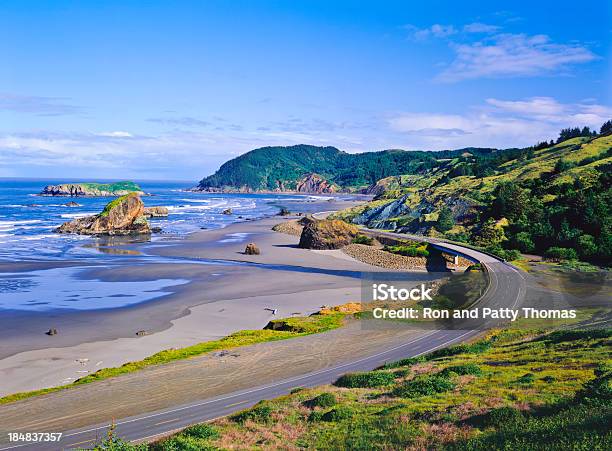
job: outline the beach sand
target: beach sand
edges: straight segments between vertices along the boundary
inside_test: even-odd
[[[168,288],[170,295],[129,307],[96,311],[57,313],[10,313],[2,317],[0,375],[0,395],[65,384],[96,370],[143,358],[164,349],[182,347],[222,337],[241,329],[262,329],[270,319],[312,314],[323,305],[336,305],[360,299],[362,272],[383,270],[357,261],[338,251],[312,251],[297,248],[298,237],[272,231],[270,227],[286,219],[276,217],[234,224],[223,229],[199,232],[176,242],[135,245],[141,253],[157,255],[156,263],[118,265],[110,268],[96,267],[87,270],[81,277],[111,281],[171,279],[190,279],[189,283]],[[254,242],[261,248],[261,255],[243,255],[247,242]],[[58,335],[50,337],[43,333],[51,327],[58,328]],[[228,265],[215,259],[241,262],[235,265]],[[135,336],[138,330],[147,330],[148,336]],[[276,316],[266,308],[278,309]]]

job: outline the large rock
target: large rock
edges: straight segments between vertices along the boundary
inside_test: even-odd
[[[333,193],[337,191],[336,186],[330,183],[319,175],[314,173],[309,173],[311,174],[307,174],[297,182],[296,189],[297,192],[310,193],[320,194],[327,193]]]
[[[156,206],[152,207],[146,207],[145,206],[143,215],[149,218],[152,217],[167,217],[169,213],[169,211],[167,207],[159,206]]]
[[[341,220],[323,220],[309,219],[305,221],[303,230],[300,238],[299,247],[309,249],[338,249],[350,244],[358,233],[358,228]]]
[[[144,204],[137,193],[132,193],[120,197],[110,202],[100,214],[77,219],[65,223],[56,229],[55,231],[59,233],[70,233],[90,235],[119,235],[142,234],[150,234],[151,230],[148,222],[144,214]]]

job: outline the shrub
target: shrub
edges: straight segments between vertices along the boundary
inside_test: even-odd
[[[415,357],[407,358],[385,364],[380,368],[384,369],[392,369],[405,366],[411,366],[418,363],[423,363],[427,361],[426,356]]]
[[[401,369],[391,373],[393,374],[395,378],[399,378],[404,377],[410,374],[410,369]]]
[[[352,243],[357,244],[359,244],[371,246],[374,244],[374,238],[359,234],[355,236],[355,237],[352,241]]]
[[[552,332],[540,338],[539,340],[546,341],[552,343],[557,343],[580,340],[591,340],[608,338],[612,336],[612,329],[597,329],[581,330],[577,329],[575,330],[561,330]]]
[[[595,372],[596,377],[586,383],[581,391],[577,394],[577,398],[581,399],[602,400],[608,402],[612,401],[612,371],[609,364],[599,365]]]
[[[527,373],[523,375],[516,380],[517,383],[526,384],[530,384],[534,382],[535,381],[535,377],[533,373]]]
[[[322,393],[314,398],[303,403],[309,408],[318,407],[326,408],[331,407],[335,405],[337,401],[335,396],[331,393]]]
[[[207,445],[196,439],[190,437],[178,435],[163,441],[151,448],[162,451],[212,451],[216,448],[211,445]],[[115,450],[119,451],[122,448],[105,448],[103,449]]]
[[[422,396],[427,396],[445,392],[452,390],[456,387],[456,384],[448,378],[441,375],[434,375],[422,376],[406,382],[394,389],[392,393],[395,396],[407,398],[414,398]]]
[[[452,366],[446,368],[439,373],[443,376],[448,376],[452,373],[459,375],[473,375],[478,376],[482,375],[482,371],[480,367],[473,363],[464,364],[460,365]]]
[[[324,413],[319,410],[315,410],[317,411],[313,411],[309,414],[308,419],[309,422],[318,422],[322,420],[323,414]]]
[[[200,423],[188,427],[182,431],[182,435],[202,439],[214,439],[219,437],[218,431],[212,425],[204,423]]]
[[[259,422],[267,422],[270,418],[272,411],[271,407],[264,404],[260,404],[251,409],[243,411],[230,417],[234,421],[239,423],[243,423],[248,420]]]
[[[553,376],[549,375],[544,377],[543,376],[542,381],[543,381],[547,383],[552,383],[556,381],[556,378]]]
[[[491,410],[487,413],[476,419],[475,424],[481,427],[493,427],[497,429],[508,427],[523,422],[525,418],[521,411],[513,407],[499,407]]]
[[[452,211],[446,206],[444,206],[439,213],[437,222],[435,226],[440,232],[444,232],[448,231],[454,227],[455,223]]]
[[[339,387],[352,388],[370,388],[384,386],[392,384],[395,378],[393,373],[381,371],[371,371],[373,372],[355,373],[350,373],[342,376],[333,384]]]
[[[577,253],[574,249],[570,248],[556,247],[550,247],[545,253],[546,259],[553,261],[569,260],[573,260],[577,259]]]
[[[385,250],[388,252],[400,255],[411,257],[428,257],[430,252],[426,249],[426,245],[418,247],[415,245],[403,246],[405,245],[397,245],[395,246],[385,246]]]
[[[512,244],[518,248],[522,252],[533,252],[535,249],[535,245],[530,234],[527,232],[519,232],[514,236],[512,240]]]
[[[353,410],[349,407],[345,406],[340,406],[327,412],[323,414],[321,418],[323,421],[334,422],[340,421],[352,418],[354,414]]]
[[[470,344],[463,344],[452,346],[434,351],[426,356],[427,360],[430,360],[442,357],[447,357],[456,355],[464,353],[471,354],[479,354],[487,351],[491,349],[492,343],[488,340],[483,340]]]

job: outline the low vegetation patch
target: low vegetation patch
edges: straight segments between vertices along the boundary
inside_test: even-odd
[[[452,390],[456,387],[456,383],[452,381],[448,375],[438,374],[434,375],[429,375],[421,376],[409,381],[404,382],[393,390],[392,393],[394,396],[406,398],[412,398],[435,395],[435,394],[442,393]]]
[[[321,394],[310,400],[304,402],[304,405],[310,408],[319,407],[324,408],[328,408],[333,406],[337,403],[336,396],[332,393],[325,392]]]
[[[371,246],[375,244],[376,242],[377,241],[373,238],[365,235],[359,234],[352,240],[353,245],[354,244],[361,244]]]
[[[441,371],[439,374],[443,376],[450,376],[454,374],[462,376],[463,375],[470,375],[481,376],[483,373],[481,368],[477,364],[473,363],[465,363],[467,364],[456,365],[450,366]]]
[[[415,245],[401,245],[385,246],[385,250],[388,252],[400,255],[411,257],[429,257],[429,252],[427,249],[427,243],[419,246]]]
[[[272,408],[270,406],[263,403],[260,404],[252,408],[238,413],[230,417],[230,419],[238,423],[243,423],[248,420],[256,422],[266,422],[270,420],[272,412]]]
[[[370,388],[390,385],[394,382],[395,378],[393,373],[382,371],[371,371],[373,372],[354,373],[350,373],[340,377],[334,384],[339,387],[352,388]]]

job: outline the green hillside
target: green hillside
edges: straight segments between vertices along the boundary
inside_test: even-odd
[[[579,259],[609,265],[612,254],[612,220],[610,210],[612,199],[610,184],[612,176],[612,135],[591,137],[576,137],[551,145],[485,154],[467,154],[447,160],[420,175],[406,175],[390,177],[378,182],[374,190],[377,195],[373,203],[338,214],[342,218],[371,227],[438,236],[479,245],[509,259],[516,257],[516,252],[547,254],[554,259]]]
[[[522,449],[539,450],[560,449],[610,449],[612,438],[610,431],[611,403],[610,330],[573,330],[548,333],[518,329],[493,332],[483,341],[438,350],[427,355],[391,363],[375,371],[344,375],[332,385],[295,390],[292,394],[258,404],[252,408],[207,424],[197,424],[151,445],[128,445],[115,438],[116,449],[135,450],[255,449],[380,450],[407,449],[459,449],[463,450]],[[94,449],[106,449],[111,439]]]
[[[386,176],[401,174],[415,174],[439,165],[438,159],[444,156],[460,155],[464,150],[437,152],[390,150],[352,154],[341,151],[334,147],[321,147],[306,145],[298,145],[286,147],[266,147],[253,150],[223,164],[218,171],[200,181],[198,188],[203,189],[227,189],[274,190],[282,187],[286,190],[294,189],[298,180],[308,173],[316,173],[344,189],[354,189],[367,186]],[[491,151],[491,149],[473,149],[478,153]]]

